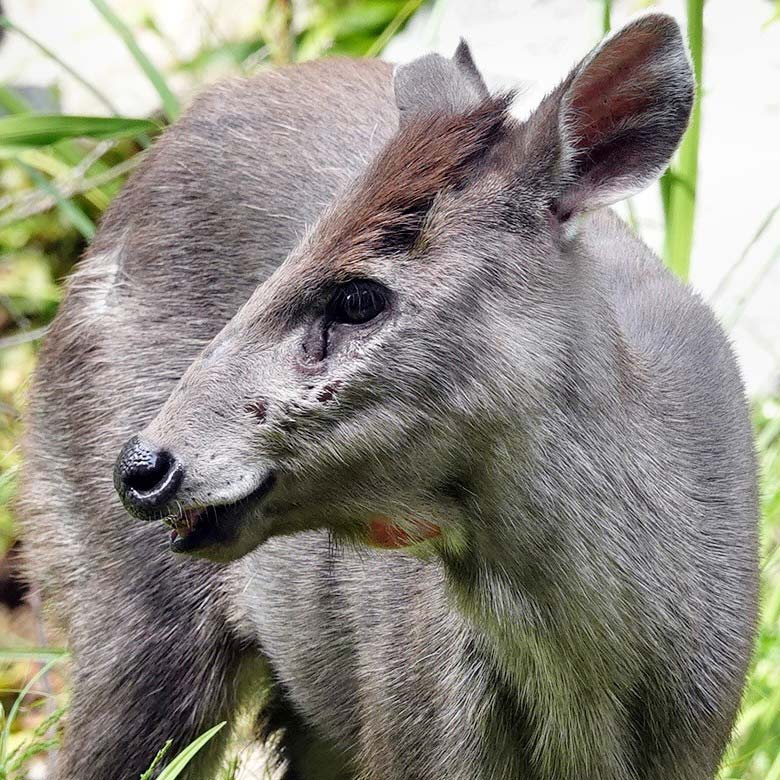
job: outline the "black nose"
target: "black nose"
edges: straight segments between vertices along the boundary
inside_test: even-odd
[[[168,452],[155,449],[136,436],[126,442],[119,455],[114,470],[115,487],[127,509],[140,516],[147,516],[164,508],[176,495],[183,477],[183,469],[175,458]]]

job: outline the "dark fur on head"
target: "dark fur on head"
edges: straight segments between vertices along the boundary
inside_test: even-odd
[[[320,234],[319,246],[331,251],[329,260],[343,267],[349,267],[352,260],[361,260],[373,254],[410,249],[420,236],[427,215],[439,192],[463,187],[478,171],[483,160],[498,142],[506,137],[513,123],[508,113],[512,98],[511,93],[486,98],[476,107],[461,113],[435,113],[416,117],[404,124],[361,178],[352,196],[340,204]]]

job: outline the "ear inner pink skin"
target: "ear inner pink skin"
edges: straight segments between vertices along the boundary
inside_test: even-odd
[[[577,136],[572,139],[577,149],[587,149],[598,145],[611,133],[622,118],[629,117],[647,110],[652,103],[653,95],[644,87],[642,68],[651,58],[652,48],[658,44],[655,32],[651,31],[640,36],[636,31],[631,38],[632,47],[613,45],[596,56],[596,63],[604,65],[600,68],[591,67],[576,83],[572,103],[574,115],[580,118]],[[614,73],[621,73],[621,79],[615,79]]]
[[[392,519],[385,515],[376,515],[371,518],[370,523],[369,540],[373,545],[385,549],[399,549],[424,540],[436,538],[442,534],[439,526],[429,522],[421,520],[415,521],[415,531],[411,533],[396,525]]]

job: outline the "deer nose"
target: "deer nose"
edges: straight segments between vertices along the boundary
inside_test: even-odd
[[[176,495],[183,477],[183,469],[175,457],[166,451],[157,449],[136,436],[126,442],[119,454],[114,470],[114,485],[127,510],[140,517],[148,517],[150,513],[160,512]]]

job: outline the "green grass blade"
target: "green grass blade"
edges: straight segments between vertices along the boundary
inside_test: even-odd
[[[175,95],[168,86],[164,78],[142,50],[138,44],[132,32],[108,4],[105,0],[89,0],[92,4],[117,33],[137,63],[156,90],[162,102],[165,113],[171,122],[176,119],[180,111],[179,101]]]
[[[735,263],[730,267],[719,282],[710,299],[715,300],[724,292],[735,273],[740,269],[749,256],[750,252],[762,237],[770,226],[776,215],[780,213],[780,202],[771,209],[762,220],[757,229]]]
[[[151,780],[152,777],[155,770],[167,753],[172,744],[172,740],[168,740],[158,752],[146,771],[140,776],[140,780]]]
[[[0,766],[3,762],[6,755],[8,742],[13,724],[25,697],[33,687],[37,681],[45,675],[60,658],[54,658],[44,666],[30,679],[16,698],[5,720],[0,738]]]
[[[43,54],[54,62],[87,90],[115,116],[121,116],[115,104],[100,90],[64,61],[56,54],[33,36],[6,17],[0,14],[0,26],[19,35],[39,50]],[[146,134],[141,134],[137,140],[145,149],[152,143]],[[11,113],[21,113],[19,110]]]
[[[780,780],[780,753],[776,757],[765,778],[765,780]]]
[[[173,759],[159,775],[158,780],[175,780],[194,757],[203,747],[210,740],[226,725],[224,721],[207,731],[196,739]]]
[[[38,188],[52,197],[63,215],[87,240],[91,240],[96,232],[96,227],[90,218],[71,200],[64,197],[54,185],[33,167],[17,159],[17,163],[24,169]]]
[[[665,226],[669,224],[670,195],[671,187],[671,170],[668,168],[661,177],[659,181],[663,217]]]
[[[768,28],[772,24],[780,22],[780,0],[775,0],[774,5],[774,10],[771,16],[763,23],[761,27],[762,31]]]
[[[0,146],[0,159],[20,160],[53,179],[62,182],[74,181],[74,175],[81,161],[77,161],[71,164],[60,159],[65,156],[60,143],[59,147],[49,151],[52,147],[19,149],[9,148],[5,150]],[[102,212],[109,206],[110,198],[101,190],[97,188],[90,191],[82,192],[85,199]],[[105,168],[101,164],[100,169],[102,173]],[[65,197],[71,197],[73,193],[68,193]],[[100,142],[104,144],[110,142]]]
[[[780,247],[777,247],[759,269],[749,285],[736,301],[734,308],[726,324],[729,331],[734,328],[744,313],[752,297],[762,286],[765,279],[780,260]]]
[[[610,32],[612,27],[611,22],[612,0],[602,0],[602,31],[605,36]]]
[[[408,0],[399,10],[395,16],[366,52],[365,57],[375,57],[379,55],[399,30],[421,6],[425,0]]]
[[[17,114],[0,118],[0,147],[30,147],[50,145],[59,141],[79,137],[88,137],[102,140],[136,136],[159,129],[155,123],[149,120],[120,117],[98,117],[63,115]]]
[[[31,111],[30,105],[17,93],[5,86],[0,85],[0,105],[7,113],[14,114],[26,113]]]
[[[118,116],[119,112],[106,95],[89,82],[51,50],[23,29],[4,16],[0,14],[0,26],[19,35],[54,62],[87,90],[113,114]]]
[[[65,649],[51,648],[11,648],[7,649],[0,649],[0,661],[6,661],[10,662],[27,660],[46,661],[56,660],[67,657],[68,653]]]
[[[687,279],[689,275],[694,228],[699,145],[701,118],[701,94],[703,51],[703,10],[704,0],[687,0],[688,37],[697,88],[690,125],[681,145],[677,162],[672,169],[672,173],[662,186],[666,217],[665,258],[667,264],[680,278]]]

